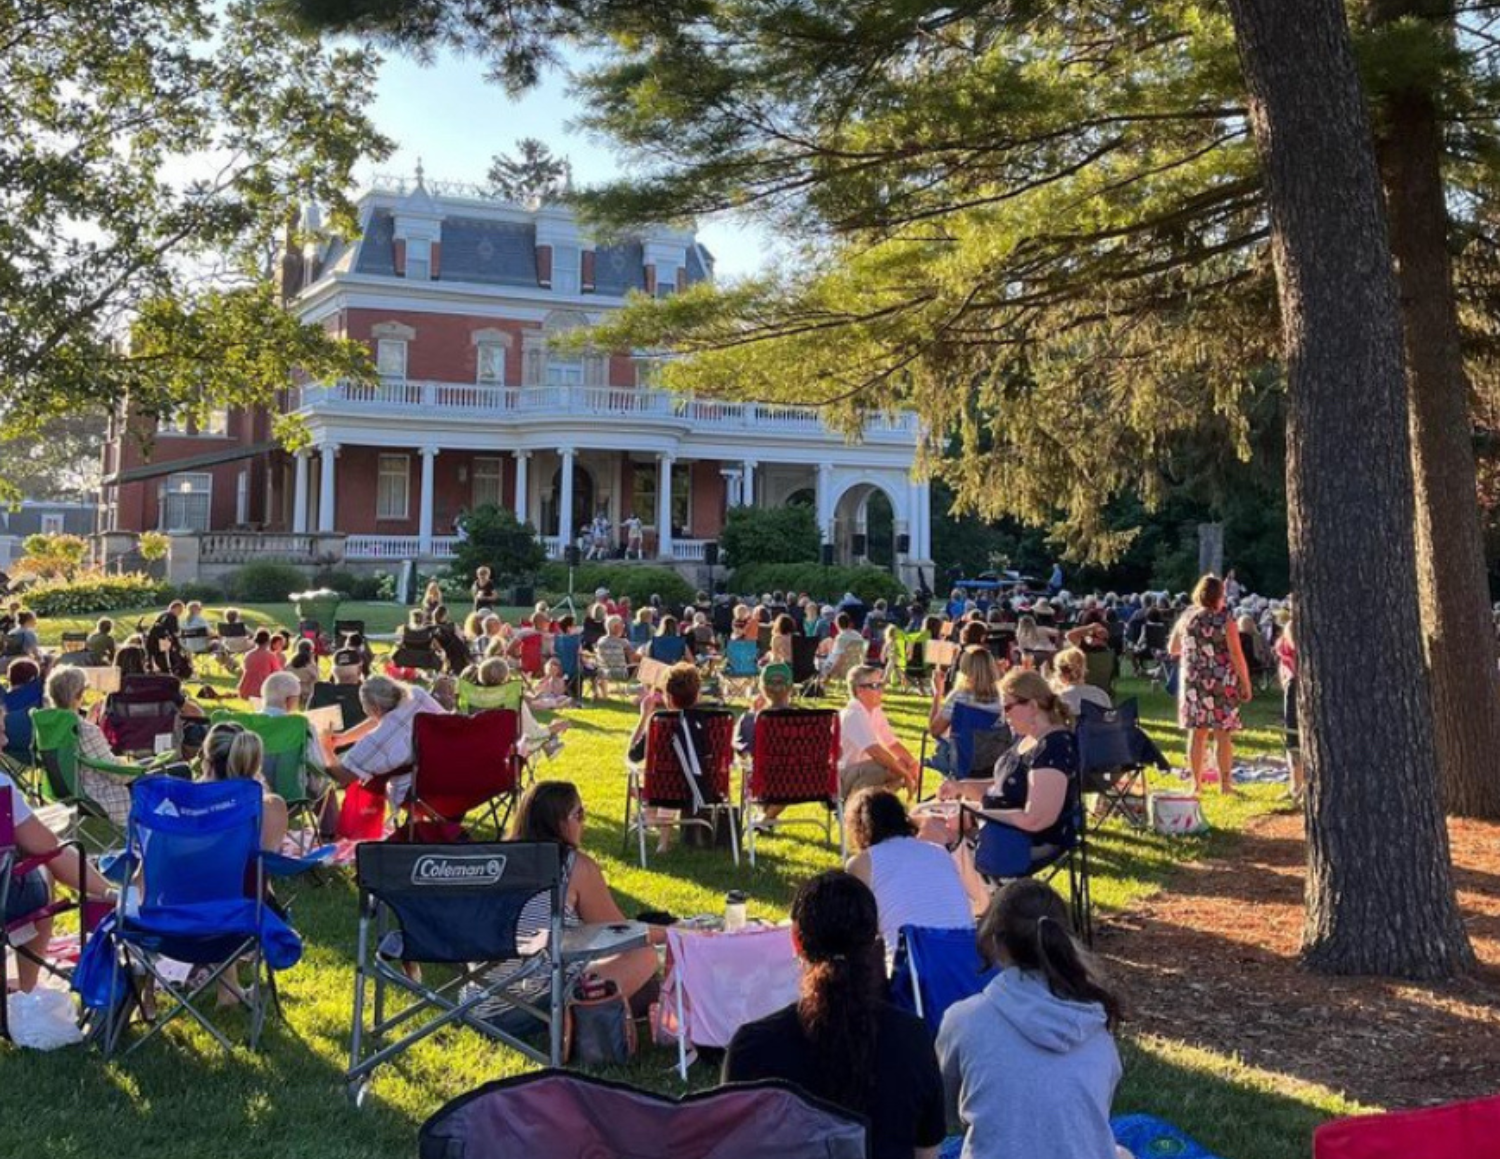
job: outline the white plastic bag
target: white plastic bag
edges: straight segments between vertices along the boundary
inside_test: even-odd
[[[1169,836],[1189,836],[1203,834],[1209,830],[1197,794],[1189,792],[1152,792],[1149,797],[1148,809],[1152,828],[1158,833]]]
[[[42,982],[30,993],[12,993],[8,999],[8,1015],[12,1038],[18,1046],[45,1051],[81,1043],[84,1037],[78,1025],[74,1004],[67,990]]]

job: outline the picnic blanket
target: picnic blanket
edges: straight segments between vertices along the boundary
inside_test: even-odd
[[[1218,1159],[1192,1138],[1164,1120],[1144,1114],[1115,1115],[1111,1120],[1111,1127],[1117,1143],[1127,1149],[1135,1159]],[[948,1137],[940,1148],[939,1159],[960,1159],[964,1139],[962,1135]]]

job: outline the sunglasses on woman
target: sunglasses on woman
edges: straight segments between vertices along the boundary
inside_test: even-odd
[[[1011,699],[1002,702],[1002,708],[1004,712],[1008,712],[1013,709],[1022,705],[1032,703],[1028,700],[1024,699]]]

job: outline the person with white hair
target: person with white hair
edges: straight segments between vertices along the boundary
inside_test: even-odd
[[[414,752],[413,740],[416,715],[446,712],[427,691],[384,676],[373,676],[360,686],[360,702],[366,713],[366,721],[339,736],[331,732],[322,734],[326,771],[341,786],[388,776],[387,796],[393,806],[404,800],[411,781],[410,772],[394,776],[412,765]],[[357,737],[356,743],[341,756],[336,751],[336,744]]]

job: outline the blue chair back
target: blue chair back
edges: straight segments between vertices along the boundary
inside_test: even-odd
[[[137,779],[131,786],[132,800],[129,822],[129,847],[144,865],[143,907],[177,906],[246,899],[251,867],[259,850],[262,818],[262,787],[255,781],[192,782],[168,776],[148,776]]]
[[[980,992],[999,973],[998,968],[986,968],[978,952],[974,928],[935,928],[907,925],[900,928],[891,983],[891,1000],[897,1006],[920,1015],[935,1035],[948,1008],[957,1002]]]
[[[633,622],[628,626],[627,636],[631,644],[638,648],[649,642],[652,638],[650,625]]]
[[[580,636],[560,633],[553,638],[554,656],[559,660],[566,678],[571,681],[577,680],[580,674],[580,657],[582,641]]]
[[[725,661],[724,675],[741,678],[758,676],[758,668],[759,647],[755,641],[739,639],[729,641],[725,649]]]
[[[971,777],[989,771],[975,768],[976,749],[982,747],[991,764],[1010,743],[1013,737],[1001,713],[988,708],[959,702],[954,704],[950,725],[950,734],[953,756],[951,767],[952,775],[959,778]],[[980,734],[986,734],[984,746],[977,745]]]
[[[687,655],[686,640],[683,636],[664,636],[658,635],[650,638],[649,644],[650,658],[663,664],[674,664],[683,660]]]

